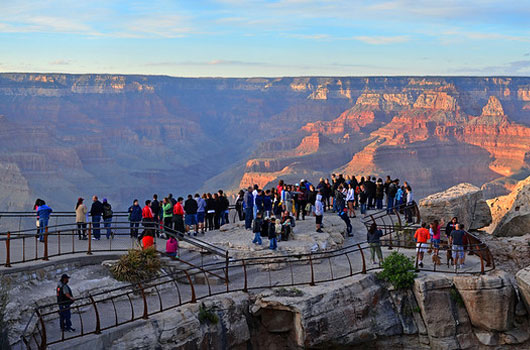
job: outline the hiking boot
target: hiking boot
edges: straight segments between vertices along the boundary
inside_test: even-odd
[[[419,267],[423,268],[424,266],[423,262],[419,262],[418,266],[419,264]]]
[[[315,230],[317,231],[315,232],[322,233],[324,232],[320,229],[319,229],[317,230]]]

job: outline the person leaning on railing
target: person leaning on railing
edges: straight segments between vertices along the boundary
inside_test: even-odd
[[[44,242],[44,235],[46,228],[48,225],[49,217],[53,210],[48,206],[46,205],[45,201],[42,200],[40,205],[37,210],[37,214],[39,218],[39,238],[40,242]]]

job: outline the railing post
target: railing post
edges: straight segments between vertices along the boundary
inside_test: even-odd
[[[187,271],[185,270],[183,270],[190,284],[191,292],[191,303],[196,303],[196,296],[194,286],[191,277]]]
[[[61,238],[61,232],[59,231],[57,232],[58,244],[58,254],[60,257],[61,253],[61,241],[60,236]]]
[[[229,258],[228,251],[226,251],[225,256],[225,275],[226,291],[229,292],[229,270],[228,272],[229,266]]]
[[[476,249],[477,249],[480,260],[481,266],[481,274],[485,274],[484,266],[484,262],[481,249],[478,244],[477,246],[476,244]]]
[[[99,312],[95,301],[92,296],[93,295],[89,295],[89,298],[94,308],[96,319],[96,325],[95,334],[100,334],[101,332],[101,326]]]
[[[143,314],[142,318],[144,319],[148,319],[148,307],[145,292],[143,287],[139,282],[138,286],[139,286],[143,301],[144,307]]]
[[[366,267],[366,263],[363,248],[361,248],[360,244],[357,244],[358,247],[360,251],[362,260],[362,273],[365,274],[366,274],[367,270]]]
[[[247,272],[244,258],[242,261],[243,270],[244,274],[244,285],[243,292],[247,293],[248,292],[247,279]]]
[[[420,241],[419,246],[419,248],[416,248],[416,252],[415,265],[415,270],[418,270],[419,260],[419,255],[421,250],[422,244]]]
[[[44,240],[44,255],[43,259],[44,261],[48,261],[48,226],[45,227]]]
[[[42,328],[41,340],[41,344],[39,345],[39,349],[43,350],[46,349],[47,344],[47,340],[45,324],[43,319],[37,307],[36,311],[35,311],[38,318]]]
[[[311,279],[310,286],[315,286],[314,270],[312,258],[312,252],[309,256],[310,267],[311,271]]]
[[[7,233],[6,246],[6,258],[5,267],[11,267],[10,260],[10,236],[11,236],[10,232]]]
[[[92,255],[91,247],[92,235],[92,222],[89,222],[88,225],[88,248],[87,255]]]

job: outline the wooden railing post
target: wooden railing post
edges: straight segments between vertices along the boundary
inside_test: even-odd
[[[87,255],[92,255],[91,247],[92,235],[92,222],[89,222],[88,225],[88,246]]]
[[[229,292],[229,258],[228,251],[226,251],[225,256],[225,277],[226,291]]]
[[[99,313],[96,303],[92,296],[93,295],[89,295],[89,298],[94,308],[96,319],[96,325],[95,334],[100,334],[101,332],[101,325]]]
[[[246,268],[245,261],[246,260],[242,259],[242,263],[244,275],[244,285],[243,292],[247,293],[248,292],[247,277],[247,272]]]
[[[7,234],[6,244],[6,258],[5,267],[11,267],[10,260],[10,239],[11,235],[9,231]]]
[[[143,309],[143,314],[142,318],[144,319],[148,319],[148,307],[145,292],[143,287],[139,282],[138,286],[139,286],[143,301],[144,308]]]
[[[312,253],[311,255],[310,253],[309,258],[311,273],[311,279],[310,286],[315,286],[315,283],[314,270],[312,258]]]
[[[416,248],[416,252],[415,265],[415,270],[418,270],[419,260],[419,255],[421,251],[422,247],[422,243],[420,241],[419,246],[419,248]]]
[[[45,227],[44,238],[44,255],[43,259],[44,261],[48,261],[48,226]]]
[[[47,338],[45,324],[43,319],[38,309],[35,310],[36,314],[39,320],[39,322],[42,328],[41,337],[41,342],[39,345],[39,349],[43,349],[42,350],[46,349],[47,345]]]
[[[189,283],[190,283],[191,293],[191,303],[196,303],[196,295],[195,290],[191,277],[187,271],[188,270],[183,270],[187,278]]]

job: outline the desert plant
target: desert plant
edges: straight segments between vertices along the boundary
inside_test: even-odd
[[[412,259],[398,252],[393,252],[387,256],[381,265],[383,269],[377,276],[381,279],[390,283],[397,289],[403,289],[410,288],[413,284],[416,276],[414,264]]]
[[[130,282],[134,283],[158,276],[161,269],[161,261],[158,253],[154,247],[149,248],[144,250],[134,249],[129,250],[127,254],[124,255],[109,269],[114,278],[120,281]]]
[[[274,292],[276,296],[291,297],[296,297],[304,295],[304,294],[300,289],[294,288],[289,289],[282,287],[274,290]]]
[[[4,349],[8,350],[12,348],[9,343],[9,336],[8,331],[9,329],[6,318],[7,309],[7,305],[9,301],[9,296],[8,292],[10,288],[10,284],[8,280],[4,277],[0,276],[0,349]]]
[[[219,322],[219,318],[217,314],[211,309],[207,308],[204,304],[203,302],[199,307],[199,309],[198,318],[201,324],[207,323],[212,324],[216,324]]]

